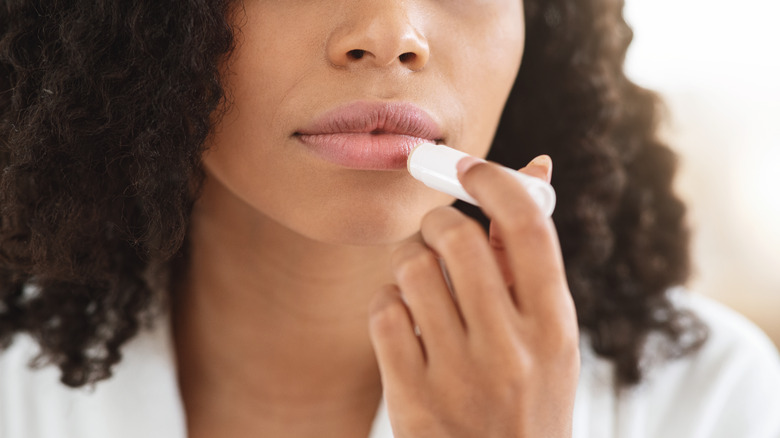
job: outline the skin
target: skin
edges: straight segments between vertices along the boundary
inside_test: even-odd
[[[237,8],[238,46],[224,72],[233,104],[212,135],[204,161],[207,178],[191,219],[189,267],[175,295],[174,332],[180,384],[190,436],[366,437],[383,391],[396,437],[521,436],[569,437],[579,364],[576,315],[566,283],[554,225],[539,213],[525,191],[493,164],[463,163],[462,182],[493,220],[489,238],[474,222],[448,206],[453,199],[424,187],[402,171],[363,171],[344,168],[313,156],[291,135],[322,112],[354,100],[410,102],[428,111],[445,132],[444,141],[479,157],[486,154],[523,53],[523,4],[510,0],[465,2],[350,0],[324,2],[256,0]],[[550,160],[544,156],[522,171],[550,180]],[[445,285],[436,255],[447,264],[458,299],[456,303]],[[360,59],[348,56],[350,50],[364,50]]]

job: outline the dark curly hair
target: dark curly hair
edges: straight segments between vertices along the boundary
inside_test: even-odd
[[[42,347],[35,365],[54,364],[62,370],[62,383],[75,387],[109,378],[112,366],[121,360],[120,348],[161,305],[165,289],[164,275],[183,250],[191,209],[202,177],[200,162],[204,144],[226,99],[219,70],[232,52],[231,0],[116,0],[57,2],[38,0],[4,0],[0,6],[0,316],[0,347],[7,348],[17,333],[29,333]],[[703,327],[694,317],[674,308],[665,293],[669,287],[685,282],[689,270],[684,208],[671,189],[676,157],[655,137],[658,113],[656,96],[628,81],[621,66],[632,34],[623,19],[621,0],[526,0],[527,44],[524,61],[501,120],[490,158],[518,167],[537,154],[548,153],[555,159],[559,203],[555,216],[580,324],[598,354],[615,362],[619,385],[628,386],[642,379],[642,350],[649,333],[662,334],[669,357],[692,351],[704,341]]]

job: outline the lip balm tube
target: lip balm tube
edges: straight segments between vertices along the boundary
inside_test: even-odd
[[[476,206],[479,206],[478,202],[466,192],[457,177],[457,163],[463,158],[470,155],[446,146],[429,143],[422,143],[413,149],[408,157],[407,168],[412,176],[429,187],[447,194]],[[555,192],[551,185],[537,178],[529,176],[512,169],[504,167],[502,168],[524,186],[534,201],[545,215],[550,217],[555,207],[556,199]]]

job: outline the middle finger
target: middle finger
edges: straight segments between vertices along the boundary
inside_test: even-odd
[[[434,249],[445,261],[457,300],[466,325],[470,332],[482,330],[495,333],[496,328],[505,327],[503,323],[514,307],[499,267],[484,231],[478,223],[452,207],[441,207],[430,212],[423,220],[421,228],[422,237],[428,246]]]

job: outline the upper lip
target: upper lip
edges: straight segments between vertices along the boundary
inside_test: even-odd
[[[344,105],[328,111],[317,117],[307,126],[295,132],[296,135],[339,134],[337,133],[368,133],[406,135],[434,141],[442,140],[442,131],[439,126],[427,112],[412,104],[401,102],[368,102],[360,101]]]

